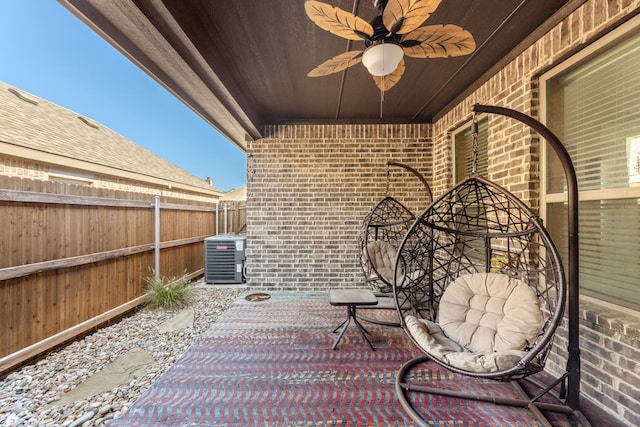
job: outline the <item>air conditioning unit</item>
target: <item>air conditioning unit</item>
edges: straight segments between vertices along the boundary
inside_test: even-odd
[[[205,282],[209,284],[224,283],[245,283],[246,236],[226,235],[219,235],[205,238]]]

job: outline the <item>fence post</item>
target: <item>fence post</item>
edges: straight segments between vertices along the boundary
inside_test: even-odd
[[[214,235],[218,235],[219,225],[219,202],[216,203],[215,212],[215,228]]]
[[[224,204],[224,233],[225,235],[228,234],[227,221],[228,206],[226,202]]]
[[[160,274],[160,196],[156,194],[154,205],[155,218],[154,222],[155,228],[154,250],[155,260],[155,278],[159,280]]]

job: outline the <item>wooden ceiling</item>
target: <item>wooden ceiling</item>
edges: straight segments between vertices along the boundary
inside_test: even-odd
[[[406,58],[406,72],[397,85],[385,93],[382,105],[380,93],[362,63],[330,76],[311,78],[306,74],[321,63],[342,52],[364,48],[364,42],[346,40],[319,28],[304,13],[304,0],[265,0],[261,1],[217,0],[58,0],[67,8],[179,98],[240,148],[246,149],[247,141],[261,137],[265,125],[284,123],[428,123],[439,117],[540,36],[585,1],[583,0],[444,0],[423,25],[455,24],[468,30],[475,39],[477,48],[473,54],[464,57],[428,59]],[[323,0],[328,3],[354,13],[368,21],[379,14],[371,0]]]

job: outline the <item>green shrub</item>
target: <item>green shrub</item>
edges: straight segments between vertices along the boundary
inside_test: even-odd
[[[182,308],[188,305],[192,302],[194,295],[194,289],[191,285],[185,272],[181,277],[167,277],[163,276],[157,277],[154,275],[146,278],[146,303],[148,307],[154,308],[177,309]]]

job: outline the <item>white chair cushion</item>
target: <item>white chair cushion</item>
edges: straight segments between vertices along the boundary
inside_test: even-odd
[[[405,319],[407,330],[419,346],[430,355],[452,366],[472,372],[494,372],[511,368],[526,354],[524,350],[528,344],[534,341],[543,327],[544,318],[534,291],[523,282],[503,274],[477,273],[460,277],[450,284],[441,298],[438,324],[409,315]]]
[[[499,352],[485,353],[468,351],[454,341],[446,337],[440,326],[436,323],[409,315],[405,317],[406,327],[416,343],[431,356],[449,365],[469,372],[480,373],[503,371],[513,367],[527,354],[523,351],[514,350]]]
[[[536,339],[544,323],[544,318],[535,293],[529,286],[517,279],[503,274],[485,273],[462,275],[449,285],[441,298],[438,323],[447,336],[472,352],[485,352],[521,350]]]
[[[367,251],[371,265],[378,274],[388,282],[392,282],[396,254],[396,250],[393,245],[385,241],[379,240],[368,242],[367,247]]]

